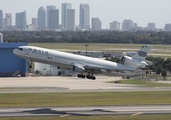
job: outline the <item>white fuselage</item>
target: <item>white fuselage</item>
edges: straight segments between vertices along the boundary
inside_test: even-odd
[[[69,53],[52,50],[47,49],[38,47],[28,46],[21,46],[22,50],[16,49],[12,52],[20,57],[21,57],[30,61],[33,61],[42,63],[49,64],[57,66],[59,66],[59,68],[66,69],[72,69],[73,64],[78,64],[82,66],[88,65],[89,66],[96,66],[102,70],[106,70],[106,71],[110,70],[110,74],[109,72],[106,72],[106,75],[112,76],[112,75],[116,76],[115,75],[123,76],[123,74],[122,72],[117,74],[116,70],[113,74],[111,74],[113,69],[127,70],[133,70],[137,69],[135,68],[121,64],[114,62],[104,60],[96,58],[92,58],[90,57],[77,55]],[[134,74],[135,76],[135,73],[127,72],[125,74],[126,77],[128,73],[131,75]],[[104,74],[105,74],[105,72],[101,72]]]

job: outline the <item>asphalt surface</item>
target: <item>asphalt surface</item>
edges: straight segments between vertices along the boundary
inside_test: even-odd
[[[108,83],[106,82],[113,81],[117,81],[121,79],[120,77],[111,77],[101,76],[97,76],[97,80],[80,79],[75,77],[31,77],[11,78],[0,78],[0,93],[39,93],[58,92],[110,92],[115,91],[119,92],[138,91],[171,91],[171,87],[142,87],[134,85],[130,85],[115,83]]]
[[[171,105],[154,105],[152,106],[101,106],[83,107],[56,107],[38,108],[1,108],[0,111],[0,117],[24,117],[43,116],[58,116],[62,117],[71,116],[88,116],[107,115],[126,115],[135,116],[139,115],[156,114],[171,114]]]
[[[120,77],[109,77],[99,76],[98,75],[97,80],[93,81],[94,80],[81,79],[74,77],[35,77],[13,78],[0,78],[0,93],[36,93],[59,92],[104,92],[121,91],[125,92],[134,91],[171,91],[170,87],[166,88],[156,87],[143,87],[132,85],[128,85],[112,83],[107,83],[105,82],[112,81],[117,81],[121,79]],[[128,115],[132,116],[148,114],[171,114],[171,105],[155,105],[151,106],[147,105],[149,106],[101,106],[79,107],[57,107],[35,108],[0,108],[0,117],[21,117],[44,116],[58,116],[62,117],[71,116],[84,116],[107,115]]]

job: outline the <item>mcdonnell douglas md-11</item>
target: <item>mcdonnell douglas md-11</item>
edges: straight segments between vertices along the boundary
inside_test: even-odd
[[[76,76],[79,78],[85,78],[94,80],[96,79],[95,74],[100,74],[110,76],[117,76],[128,77],[136,75],[140,75],[144,73],[146,73],[141,69],[146,67],[150,61],[145,60],[146,57],[150,51],[152,47],[151,45],[147,45],[145,46],[144,46],[137,52],[131,57],[127,56],[123,56],[121,59],[123,64],[118,63],[100,59],[96,58],[93,58],[85,56],[78,55],[70,53],[63,52],[39,47],[29,46],[21,46],[13,50],[13,53],[20,57],[32,62],[38,62],[52,65],[57,66],[58,69],[63,70],[71,70],[76,73],[80,73]]]

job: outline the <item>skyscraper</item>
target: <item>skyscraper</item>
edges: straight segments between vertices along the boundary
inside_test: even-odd
[[[11,26],[12,26],[12,14],[11,13],[7,13],[5,14],[4,23],[4,28],[6,29]]]
[[[46,13],[45,8],[41,6],[38,11],[38,29],[41,30],[45,30],[46,26]]]
[[[0,10],[0,29],[3,29],[3,12],[4,11]]]
[[[120,23],[118,21],[114,21],[110,23],[110,30],[119,31],[120,29]]]
[[[38,24],[38,19],[36,18],[32,18],[32,24],[34,27],[36,31]]]
[[[167,23],[169,24],[165,24],[165,31],[171,31],[171,24]]]
[[[59,10],[57,9],[53,10],[49,10],[49,29],[53,30],[58,29],[59,29]]]
[[[67,12],[67,30],[70,31],[75,31],[75,9],[68,9]]]
[[[100,31],[101,29],[101,22],[99,18],[92,18],[92,30],[95,31]]]
[[[124,20],[122,24],[122,30],[124,31],[128,31],[132,29],[134,25],[133,21],[131,20]]]
[[[153,30],[155,29],[155,23],[148,23],[148,29]]]
[[[23,30],[26,30],[27,25],[26,16],[26,11],[20,13],[16,13],[16,27]]]
[[[56,6],[52,5],[51,6],[47,6],[47,28],[49,28],[49,10],[55,10],[56,8]]]
[[[89,30],[90,28],[90,9],[89,4],[80,4],[80,25],[81,29],[84,29]]]
[[[67,16],[67,11],[68,9],[72,9],[72,5],[69,3],[63,3],[62,6],[62,29],[66,30],[67,28],[67,20],[71,18],[69,18]]]

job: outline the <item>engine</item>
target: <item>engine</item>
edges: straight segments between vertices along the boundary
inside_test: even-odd
[[[80,66],[73,65],[72,71],[74,72],[78,72],[81,73],[85,71],[84,67]]]
[[[144,68],[148,65],[145,61],[141,61],[136,59],[134,59],[131,57],[127,56],[123,56],[122,59],[123,64],[126,65],[133,67],[140,68]]]

